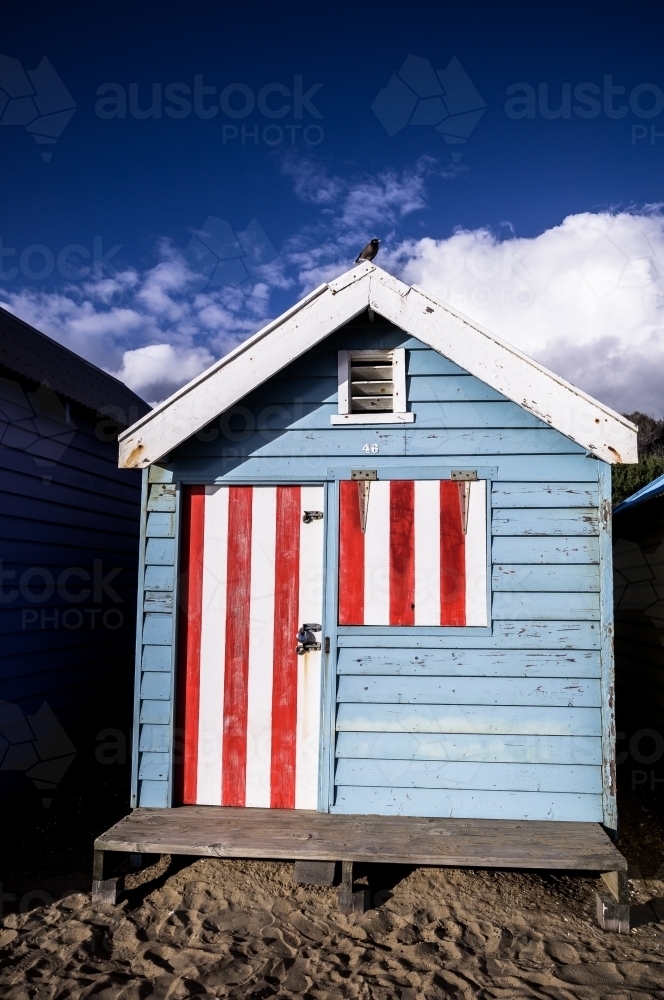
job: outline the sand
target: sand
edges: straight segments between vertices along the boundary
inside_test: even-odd
[[[664,896],[664,881],[633,880],[633,930],[628,936],[605,933],[594,923],[594,878],[501,872],[376,867],[365,870],[375,907],[363,915],[341,916],[336,908],[336,890],[294,885],[290,863],[165,858],[155,867],[127,878],[128,896],[116,907],[92,907],[87,893],[73,893],[48,906],[6,916],[0,927],[0,994],[9,1000],[84,998],[136,1000],[200,996],[244,998],[290,997],[337,998],[531,998],[626,1000],[664,997],[664,925],[657,922],[658,903],[647,902]]]

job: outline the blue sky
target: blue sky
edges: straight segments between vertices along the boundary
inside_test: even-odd
[[[663,413],[664,403],[656,365],[663,352],[664,233],[660,210],[664,156],[664,65],[661,60],[662,8],[654,3],[450,4],[251,3],[218,9],[174,2],[134,5],[119,2],[109,9],[74,3],[58,9],[18,8],[5,17],[0,65],[0,175],[2,183],[0,301],[35,325],[124,379],[151,402],[164,397],[314,286],[347,268],[369,237],[381,236],[380,265],[412,282],[418,282],[616,408]]]

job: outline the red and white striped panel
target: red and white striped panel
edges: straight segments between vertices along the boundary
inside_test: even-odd
[[[482,480],[466,484],[448,480],[371,481],[365,534],[361,532],[357,481],[340,482],[340,534],[339,625],[370,625],[485,626],[487,622],[486,486]],[[463,531],[462,494],[466,485],[470,487],[466,532]]]
[[[184,762],[179,773],[179,801],[190,804],[316,809],[317,803],[321,680],[321,653],[313,651],[298,657],[296,633],[303,622],[322,622],[323,520],[303,523],[304,510],[323,510],[323,487],[242,487],[187,487],[183,492],[179,642],[178,725],[184,736]]]

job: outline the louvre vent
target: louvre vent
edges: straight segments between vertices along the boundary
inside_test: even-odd
[[[350,398],[350,413],[394,412],[394,384],[393,351],[357,351],[349,354]]]

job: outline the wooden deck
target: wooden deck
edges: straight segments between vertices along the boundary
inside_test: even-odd
[[[598,823],[489,820],[435,819],[392,816],[334,815],[310,811],[198,806],[185,806],[171,809],[137,809],[95,840],[95,851],[295,860],[338,860],[436,866],[625,871],[628,864]]]

